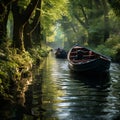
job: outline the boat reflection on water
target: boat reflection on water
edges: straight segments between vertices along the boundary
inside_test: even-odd
[[[70,75],[72,79],[77,80],[81,80],[79,81],[90,87],[98,89],[105,89],[111,86],[109,85],[111,84],[110,81],[110,73],[109,72],[95,73],[79,73],[78,71],[78,73],[71,71],[70,70]]]

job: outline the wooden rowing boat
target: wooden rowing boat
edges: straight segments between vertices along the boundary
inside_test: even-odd
[[[86,71],[90,72],[92,71],[97,72],[101,72],[108,71],[110,67],[111,59],[106,56],[100,54],[87,48],[76,45],[72,47],[69,51],[67,57],[68,61],[68,65],[69,67],[72,71],[81,72],[88,72]]]
[[[58,48],[55,53],[55,57],[57,58],[66,59],[67,57],[67,52],[65,50]]]

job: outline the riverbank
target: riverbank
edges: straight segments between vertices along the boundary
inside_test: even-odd
[[[16,89],[14,88],[14,93],[16,93],[15,99],[14,97],[14,102],[12,102],[9,100],[1,100],[1,104],[0,117],[1,119],[5,118],[3,119],[8,119],[23,120],[21,119],[26,118],[26,116],[31,119],[36,117],[35,113],[31,112],[34,111],[30,109],[32,105],[32,101],[35,96],[35,100],[36,99],[35,94],[35,89],[38,90],[39,90],[39,95],[41,95],[42,91],[41,92],[42,78],[42,74],[41,69],[43,69],[45,65],[47,57],[44,57],[44,60],[40,63],[39,67],[38,65],[33,65],[32,70],[30,72],[30,76],[26,78],[21,79],[21,85],[19,89],[19,91],[15,91]],[[37,82],[36,79],[39,79]]]
[[[30,50],[29,52],[26,51],[18,53],[19,52],[15,49],[7,48],[8,47],[3,47],[3,49],[0,49],[0,96],[1,104],[6,101],[11,103],[15,103],[20,101],[23,95],[27,88],[26,86],[32,81],[32,77],[33,77],[32,73],[33,67],[37,67],[42,65],[42,63],[47,56],[48,54],[48,50],[41,49],[39,48]]]

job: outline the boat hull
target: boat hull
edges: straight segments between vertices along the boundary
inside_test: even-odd
[[[80,64],[72,64],[70,61],[68,64],[69,68],[73,71],[80,72],[101,72],[108,71],[110,67],[110,62],[106,62],[99,59],[99,60],[92,61],[88,63],[82,64],[78,63]]]

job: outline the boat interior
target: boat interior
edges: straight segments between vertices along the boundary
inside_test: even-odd
[[[84,62],[89,60],[98,58],[99,56],[99,55],[90,50],[89,50],[85,48],[76,46],[76,47],[73,48],[70,53],[69,58],[72,62]]]

